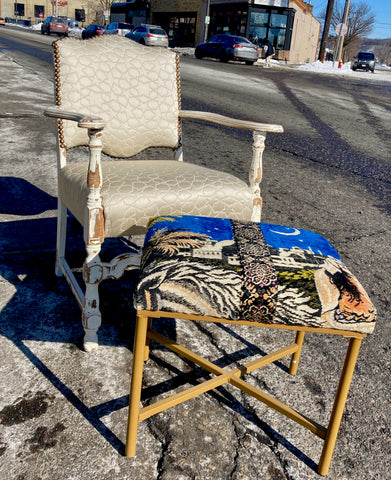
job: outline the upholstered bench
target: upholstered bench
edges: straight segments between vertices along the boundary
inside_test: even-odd
[[[134,457],[136,449],[137,426],[139,422],[174,405],[226,383],[232,384],[300,424],[325,441],[317,472],[326,475],[328,471],[362,338],[374,330],[376,311],[367,294],[357,279],[346,267],[335,249],[324,237],[306,230],[269,224],[190,216],[170,217],[151,219],[145,240],[138,285],[135,294],[137,320],[126,454]],[[340,335],[350,339],[328,427],[322,427],[283,403],[242,380],[241,376],[291,354],[289,373],[296,374],[305,332]],[[224,370],[152,329],[152,319],[162,317],[239,324],[297,331],[294,343],[230,371]],[[215,375],[211,379],[140,409],[143,363],[148,359],[150,338],[160,343]]]

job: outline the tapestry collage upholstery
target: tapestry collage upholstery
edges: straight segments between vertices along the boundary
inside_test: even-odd
[[[349,271],[332,245],[323,237],[310,231],[271,224],[239,221],[227,219],[190,216],[155,217],[150,222],[145,240],[139,281],[134,300],[136,310],[163,311],[215,317],[220,319],[241,320],[258,323],[331,328],[368,333],[374,331],[376,310],[364,289],[353,274]]]

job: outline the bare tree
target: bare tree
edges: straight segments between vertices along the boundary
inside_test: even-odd
[[[344,62],[351,60],[356,55],[363,37],[371,33],[375,20],[375,16],[370,7],[366,2],[363,1],[359,2],[351,2],[347,23],[348,29],[347,33],[344,38],[342,56]],[[335,28],[342,21],[345,1],[337,0],[333,13],[331,21],[331,25]],[[327,12],[323,12],[320,16],[320,18],[325,18]]]
[[[100,8],[104,11],[106,10],[110,10],[111,5],[113,2],[113,0],[98,0],[97,3]]]
[[[110,11],[111,6],[114,0],[87,0],[87,6],[88,10],[91,14],[91,18],[90,20],[94,23],[105,24],[104,11]]]
[[[391,40],[386,40],[381,44],[377,45],[375,48],[375,55],[378,61],[387,65],[391,65]]]

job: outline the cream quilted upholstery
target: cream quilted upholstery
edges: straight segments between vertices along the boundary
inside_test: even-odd
[[[125,269],[138,268],[140,257],[134,252],[121,253],[99,269],[101,245],[106,237],[118,237],[145,233],[149,220],[157,216],[190,215],[248,220],[260,213],[260,199],[256,192],[257,184],[250,187],[243,181],[231,175],[177,160],[182,157],[181,134],[181,118],[198,118],[224,125],[263,131],[264,125],[227,118],[222,116],[181,110],[179,63],[179,56],[168,49],[145,47],[121,36],[107,35],[86,40],[67,38],[53,42],[57,107],[46,110],[45,115],[56,118],[58,123],[58,187],[59,203],[57,229],[56,274],[65,276],[81,307],[85,334],[83,344],[86,351],[96,350],[98,343],[97,331],[101,323],[98,285],[107,278],[120,278]],[[83,268],[83,277],[86,287],[83,292],[66,259],[66,235],[68,210],[83,226],[87,253]],[[253,159],[249,174],[249,183],[256,182],[260,172],[256,165],[262,154],[262,134],[254,135]],[[153,158],[168,150],[168,159],[140,160],[148,157],[150,147],[161,147],[152,151]],[[88,151],[80,149],[67,160],[67,150],[73,147],[88,145]],[[277,126],[268,127],[264,131],[274,131]],[[144,150],[145,154],[131,159]]]
[[[190,164],[173,160],[165,160],[133,161],[120,160],[102,162],[103,189],[102,193],[105,216],[105,237],[113,237],[144,232],[148,221],[152,217],[160,215],[194,215],[240,219],[250,219],[252,209],[252,199],[249,187],[242,181],[230,175]],[[59,173],[59,193],[63,202],[79,221],[83,223],[85,201],[87,194],[86,178],[89,164],[83,161],[66,165]]]
[[[126,38],[116,35],[104,35],[97,38],[83,41],[72,37],[55,41],[55,49],[57,104],[63,110],[102,117],[107,125],[104,131],[104,153],[116,157],[129,157],[151,146],[158,146],[175,148],[179,140],[179,129],[178,116],[180,97],[179,99],[176,59],[176,54],[166,49],[144,47]],[[88,144],[87,130],[79,128],[75,122],[64,120],[64,143],[66,148]]]

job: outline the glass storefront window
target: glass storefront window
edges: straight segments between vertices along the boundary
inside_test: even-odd
[[[286,31],[285,29],[274,28],[270,28],[269,31],[268,38],[273,44],[275,49],[278,50],[283,49],[284,47]]]
[[[287,24],[287,15],[279,14],[271,14],[270,17],[270,27],[273,27],[286,28]]]
[[[267,37],[273,43],[275,50],[283,50],[285,47],[285,41],[287,36],[288,14],[286,10],[280,13],[281,10],[272,9],[268,11],[264,8],[260,9],[255,9],[255,6],[254,9],[250,9],[250,21],[248,27],[248,32],[247,34],[250,41],[261,46],[263,43],[263,39]]]
[[[245,35],[247,22],[247,10],[222,10],[220,6],[211,7],[211,22],[208,35],[209,37],[218,33],[225,33],[233,35]]]
[[[268,23],[269,19],[269,13],[257,12],[252,11],[254,12],[251,12],[250,21],[250,25],[255,26],[262,26],[266,27]]]
[[[248,37],[249,40],[256,45],[260,45],[267,34],[267,28],[265,27],[258,27],[250,26],[249,30]]]
[[[228,33],[232,35],[239,35],[247,37],[250,41],[258,45],[263,45],[263,41],[266,37],[272,42],[276,50],[289,50],[293,9],[276,8],[262,4],[251,6],[254,3],[249,1],[248,10],[243,8],[242,2],[232,0],[232,2],[225,4],[212,4],[210,8],[210,23],[208,31],[208,38],[220,33]]]
[[[167,30],[169,38],[169,42],[170,46],[185,47],[194,45],[196,19],[196,15],[192,16],[185,17],[181,16],[179,17],[175,16],[169,17],[169,26]]]
[[[34,17],[39,18],[44,18],[44,6],[34,5]]]

